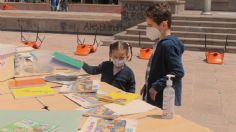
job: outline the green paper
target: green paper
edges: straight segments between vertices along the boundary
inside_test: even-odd
[[[49,124],[45,122],[39,122],[32,120],[25,119],[23,120],[17,121],[6,126],[2,128],[0,128],[0,132],[16,132],[14,131],[21,132],[29,132],[33,131],[48,132],[56,132],[57,128],[57,126]]]
[[[67,64],[77,68],[82,68],[83,64],[83,62],[81,62],[70,57],[58,52],[54,52],[53,55],[54,59],[56,59],[56,60]]]
[[[8,125],[21,120],[31,120],[39,122],[44,122],[53,125],[58,126],[57,131],[58,132],[76,132],[78,131],[80,119],[82,115],[82,111],[77,111],[79,110],[73,111],[16,111],[4,110],[0,110],[0,128],[3,128]]]

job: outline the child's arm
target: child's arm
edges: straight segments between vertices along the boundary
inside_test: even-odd
[[[129,87],[127,88],[127,92],[134,93],[135,93],[135,83],[136,85],[135,78],[133,72],[132,73],[129,83]]]
[[[97,74],[101,74],[103,65],[103,63],[97,66],[91,66],[85,63],[84,63],[83,67],[82,67],[84,71],[85,69],[85,73],[86,72],[89,74],[96,75]]]

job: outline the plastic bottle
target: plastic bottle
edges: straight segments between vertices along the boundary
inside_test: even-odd
[[[174,116],[175,95],[175,91],[173,87],[172,88],[173,83],[171,79],[172,78],[176,76],[173,75],[167,75],[168,81],[167,79],[165,90],[164,88],[163,95],[163,118],[166,119],[172,119]]]

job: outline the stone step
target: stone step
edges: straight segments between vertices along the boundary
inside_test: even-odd
[[[205,47],[204,45],[194,44],[184,44],[185,48],[185,50],[196,51],[205,51]],[[223,52],[224,50],[224,46],[210,45],[207,47],[207,51]],[[236,53],[236,47],[234,46],[228,46],[226,52],[227,53]],[[142,45],[143,47],[152,48],[153,44],[155,43],[153,42],[142,42]],[[138,42],[136,41],[132,41],[122,40],[120,41],[125,41],[132,45],[134,47],[140,47]],[[103,42],[103,46],[108,46],[115,40],[104,40]]]
[[[117,40],[121,40],[119,39],[123,40],[138,41],[139,40],[139,36],[137,35],[129,34],[128,35],[126,31],[124,31],[122,32],[115,35],[114,34],[114,38]],[[141,41],[152,42],[152,40],[151,40],[145,35],[140,35],[140,37]]]
[[[127,34],[138,35],[140,31],[141,36],[142,35],[146,35],[146,29],[138,29],[138,26],[136,26],[126,29]]]
[[[147,23],[145,22],[143,23],[137,24],[137,29],[146,29],[147,25]]]
[[[236,28],[236,21],[232,22],[224,21],[197,21],[181,20],[173,20],[172,23],[173,26],[190,26],[205,27],[217,27],[232,28]],[[138,29],[146,29],[146,23],[141,23],[143,24],[138,24]]]
[[[112,35],[120,32],[124,30],[124,27],[122,27],[120,22],[121,20],[121,14],[103,13],[80,12],[59,12],[37,11],[27,11],[13,10],[1,11],[0,9],[0,30],[13,31],[20,31],[20,26],[22,26],[24,31],[36,32],[39,29],[40,32],[61,33],[77,33],[77,32],[85,34],[95,34],[95,32],[102,35]]]
[[[207,39],[218,39],[225,40],[227,35],[227,34],[221,33],[212,33],[196,32],[187,32],[177,31],[173,31],[172,34],[178,36],[176,37],[180,37],[184,38],[182,37],[191,38],[201,38],[201,39],[205,38],[205,35],[207,35]],[[228,39],[229,40],[236,40],[236,34],[228,34]]]
[[[192,44],[185,44],[185,48],[186,50],[195,51],[205,51],[205,47],[204,45]],[[224,51],[224,47],[220,46],[212,45],[207,47],[207,51],[221,52],[222,54]],[[225,52],[228,53],[236,53],[236,47],[230,46],[228,46]]]
[[[178,20],[173,20],[172,23],[172,25],[179,26],[191,26],[206,27],[217,27],[232,28],[236,28],[236,20],[235,22],[231,22],[223,21],[225,22],[215,21],[194,21]]]
[[[178,36],[176,37],[181,37],[196,38],[204,38],[206,33],[207,37],[207,38],[214,39],[226,39],[226,36],[227,34],[223,33],[213,33],[207,32],[209,33],[201,32],[192,32],[176,31],[172,31],[172,34]],[[146,34],[146,30],[142,29],[136,29],[136,27],[131,27],[133,28],[130,28],[126,30],[127,34],[134,35],[138,35],[140,31],[140,34],[145,36]],[[236,34],[228,34],[228,35],[228,39],[231,40],[236,40]]]
[[[228,17],[224,16],[218,16],[220,17],[215,16],[211,16],[197,15],[173,15],[172,21],[173,20],[179,20],[194,21],[210,21],[217,22],[215,21],[222,22],[236,22],[236,18],[231,16]]]
[[[232,28],[218,27],[208,27],[192,26],[181,26],[173,25],[171,29],[173,30],[171,31],[181,31],[196,32],[202,32],[217,33],[223,33],[232,34],[236,34],[236,28]],[[145,30],[146,29],[146,25],[140,24],[137,27],[137,29],[141,29]]]
[[[154,44],[154,42],[141,42],[141,46],[140,46],[138,41],[124,40],[126,39],[122,40],[120,38],[120,41],[124,41],[129,43],[129,44],[133,46],[131,47],[143,47],[152,48]],[[115,40],[104,40],[102,45],[105,46],[109,46],[112,42],[113,41]]]
[[[205,43],[205,39],[195,38],[178,38],[185,44],[193,44],[204,45]],[[213,45],[224,46],[226,42],[225,40],[219,39],[207,39],[207,45]],[[228,46],[232,46],[236,47],[236,40],[228,40]]]
[[[213,27],[205,27],[189,26],[172,26],[172,31],[183,31],[187,32],[185,31],[192,32],[203,32],[218,33],[232,34],[236,34],[236,28],[229,28]]]
[[[122,40],[133,41],[137,41],[138,43],[138,35],[134,35],[126,34],[126,31],[120,33],[115,35],[114,38],[117,40]],[[191,44],[195,44],[204,45],[205,43],[205,39],[203,35],[203,38],[191,38],[183,37],[179,37],[179,39],[183,41],[183,43]],[[226,41],[224,37],[224,39],[217,39],[207,38],[207,44],[210,45],[225,45]],[[147,36],[143,35],[141,35],[141,42],[152,42]],[[228,45],[231,46],[235,46],[236,48],[236,40],[228,40]]]

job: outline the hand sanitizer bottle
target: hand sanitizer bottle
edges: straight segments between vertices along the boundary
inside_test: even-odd
[[[171,78],[176,76],[172,75],[167,75],[168,81],[167,79],[165,90],[164,88],[163,95],[163,118],[166,119],[172,119],[174,116],[175,95],[175,91],[173,87],[172,86],[173,84]]]

